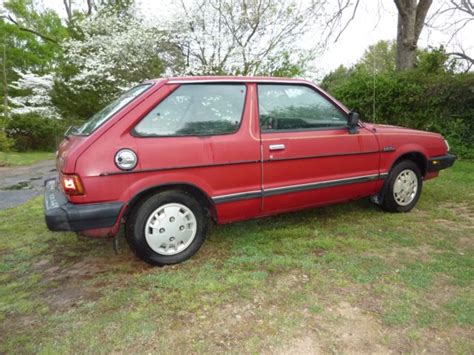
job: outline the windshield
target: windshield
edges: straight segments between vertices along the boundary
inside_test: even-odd
[[[142,84],[134,87],[95,114],[87,121],[81,126],[75,129],[71,134],[78,135],[89,135],[93,132],[110,118],[117,112],[149,88],[153,84]]]

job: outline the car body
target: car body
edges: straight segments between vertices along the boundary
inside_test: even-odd
[[[206,215],[218,223],[227,223],[367,197],[383,205],[390,175],[397,163],[406,161],[417,167],[412,169],[419,179],[412,182],[412,197],[403,189],[404,175],[398,178],[398,185],[394,187],[414,205],[421,191],[421,180],[428,180],[438,176],[440,170],[451,166],[456,158],[448,152],[448,144],[440,134],[392,126],[365,123],[334,98],[310,82],[304,80],[261,77],[183,77],[152,80],[143,84],[98,119],[67,136],[60,144],[57,155],[57,167],[61,177],[46,183],[45,214],[48,227],[52,230],[69,230],[96,237],[115,236],[124,221],[151,196],[169,191],[177,191],[197,201]],[[413,206],[400,204],[391,209],[398,211],[410,210]],[[162,264],[182,261],[173,259],[151,263]]]

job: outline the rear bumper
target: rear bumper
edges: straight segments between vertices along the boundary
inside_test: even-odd
[[[115,225],[124,204],[120,202],[87,204],[73,204],[69,202],[63,192],[59,190],[57,179],[50,179],[45,182],[44,205],[44,211],[46,223],[48,227],[51,231],[81,231],[111,227]]]
[[[430,158],[428,161],[428,172],[437,172],[443,169],[445,169],[451,167],[454,163],[457,158],[455,155],[450,154],[446,154],[446,155],[438,157]]]

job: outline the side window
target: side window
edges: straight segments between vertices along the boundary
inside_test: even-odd
[[[301,85],[259,84],[258,88],[259,108],[260,126],[263,132],[267,132],[283,130],[304,130],[347,127],[347,117],[332,103],[311,88]]]
[[[246,86],[242,84],[183,84],[162,101],[135,126],[134,133],[140,136],[188,136],[229,134],[237,131],[241,123],[246,91]]]

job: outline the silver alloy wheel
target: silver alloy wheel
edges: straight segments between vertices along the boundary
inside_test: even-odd
[[[170,203],[161,206],[151,213],[145,225],[145,237],[148,244],[152,250],[161,255],[175,255],[185,250],[193,241],[196,235],[197,229],[197,221],[195,215],[187,206],[177,203]]]
[[[405,206],[411,203],[414,199],[417,193],[418,189],[418,180],[414,170],[407,169],[400,172],[396,178],[394,183],[393,190],[393,195],[395,200],[397,204],[401,206]]]

